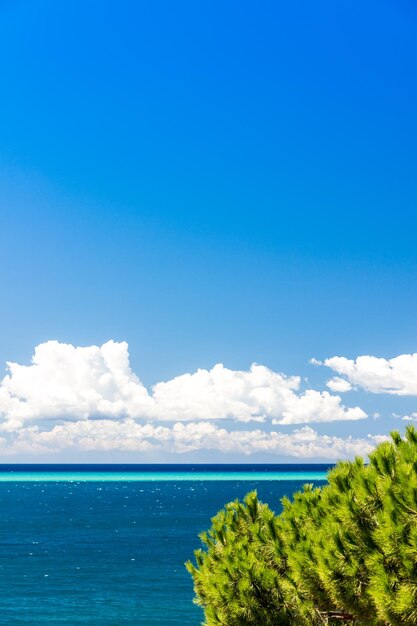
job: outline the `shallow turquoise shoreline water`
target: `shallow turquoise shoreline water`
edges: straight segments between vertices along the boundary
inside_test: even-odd
[[[127,472],[44,472],[40,471],[28,472],[14,472],[0,473],[0,482],[150,482],[219,481],[299,481],[303,482],[308,481],[314,482],[326,479],[326,472],[216,472]]]

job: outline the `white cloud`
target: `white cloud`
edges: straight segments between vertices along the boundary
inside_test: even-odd
[[[282,411],[282,417],[277,419],[272,420],[272,424],[298,424],[312,422],[327,422],[347,420],[356,420],[363,419],[367,417],[366,413],[359,407],[349,408],[343,407],[340,396],[333,396],[326,391],[320,392],[313,390],[308,390],[303,394],[299,396],[294,394],[289,400],[286,409]]]
[[[355,386],[359,386],[373,393],[385,393],[395,395],[417,395],[417,353],[413,354],[404,354],[391,359],[387,359],[370,356],[360,356],[354,360],[343,357],[334,357],[324,360],[325,365],[344,377],[346,383]]]
[[[336,392],[342,393],[350,391],[352,388],[351,384],[346,380],[342,378],[338,377],[333,377],[333,378],[328,381],[327,381],[326,385],[331,391]]]
[[[417,413],[415,412],[414,412],[409,415],[406,415],[402,417],[402,420],[407,421],[417,421]]]
[[[122,414],[127,406],[131,407],[151,405],[151,401],[145,388],[130,369],[126,343],[109,342],[100,347],[78,347],[53,341],[49,341],[36,347],[30,367],[8,362],[9,373],[3,380],[0,386],[0,410],[4,415],[20,420],[63,417],[86,418],[96,415],[115,416]]]
[[[321,458],[332,460],[343,458],[351,458],[357,455],[366,456],[382,438],[369,435],[365,438],[359,439],[320,435],[310,427],[306,426],[291,433],[283,433],[276,431],[267,432],[259,429],[229,431],[211,422],[176,423],[168,427],[149,424],[139,424],[132,419],[120,420],[82,420],[56,425],[49,430],[42,430],[37,426],[23,427],[8,440],[0,437],[0,451],[4,454],[11,455],[25,453],[46,455],[64,450],[89,451],[105,451],[144,452],[155,451],[183,453],[204,450],[251,455],[255,453],[267,453],[304,459]]]
[[[309,360],[310,364],[319,366],[324,364],[323,363],[323,362],[315,358],[312,358]]]
[[[149,392],[130,368],[127,344],[110,341],[101,346],[79,347],[50,341],[36,347],[31,366],[8,363],[9,372],[0,384],[0,412],[4,419],[3,430],[14,431],[21,422],[49,419],[84,420],[106,418],[127,418],[166,421],[216,420],[231,419],[243,422],[271,419],[280,424],[293,424],[363,419],[367,416],[359,407],[351,408],[344,407],[339,396],[313,390],[300,391],[301,381],[299,376],[289,377],[272,371],[262,365],[253,365],[248,372],[231,370],[219,364],[208,370],[201,369],[192,374],[185,374],[166,382],[160,382]]]
[[[295,395],[294,391],[300,389],[300,377],[287,377],[273,372],[264,366],[253,365],[248,372],[231,370],[218,363],[210,371],[201,369],[193,374],[184,374],[167,382],[159,383],[153,387],[153,396],[156,404],[158,417],[163,418],[166,413],[173,419],[217,419],[230,418],[245,422],[253,420],[260,421],[276,413],[280,414]]]

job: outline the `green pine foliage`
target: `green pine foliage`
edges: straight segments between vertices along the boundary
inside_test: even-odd
[[[236,501],[229,504],[213,518],[211,530],[201,535],[203,549],[195,551],[196,563],[187,562],[187,567],[193,577],[197,602],[205,611],[205,626],[314,626],[323,623],[323,613],[339,611],[352,615],[358,626],[417,626],[417,431],[409,426],[403,439],[396,431],[372,453],[368,465],[360,457],[351,462],[342,462],[329,472],[327,485],[319,489],[308,484],[290,500],[283,498],[281,515],[276,515],[251,492],[242,502]]]
[[[268,506],[259,502],[255,493],[249,493],[241,504],[238,500],[230,503],[212,519],[212,528],[206,533],[202,533],[201,539],[206,549],[195,551],[196,565],[187,562],[187,567],[194,579],[198,604],[204,608],[207,626],[260,626],[286,625],[294,624],[298,611],[298,595],[289,575],[276,517]]]

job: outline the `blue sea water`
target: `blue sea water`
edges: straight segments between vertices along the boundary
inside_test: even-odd
[[[278,513],[283,495],[290,496],[306,482],[323,483],[328,466],[315,465],[139,466],[48,466],[38,465],[11,466],[1,465],[0,470],[0,624],[14,625],[111,626],[200,626],[203,617],[200,609],[193,604],[192,582],[183,565],[199,545],[198,533],[210,527],[210,519],[226,502],[242,497],[250,490],[257,489],[259,496]]]

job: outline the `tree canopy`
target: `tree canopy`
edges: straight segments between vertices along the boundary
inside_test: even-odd
[[[362,458],[340,463],[328,473],[328,483],[322,487],[307,485],[290,499],[282,499],[282,511],[278,516],[252,492],[242,501],[229,502],[213,519],[211,529],[200,536],[204,547],[195,552],[196,563],[187,562],[187,567],[193,577],[197,603],[204,609],[205,626],[312,626],[323,623],[323,614],[339,611],[352,616],[358,626],[409,626],[417,624],[417,431],[410,425],[404,438],[394,431],[390,441],[383,441],[370,455],[368,464]]]

